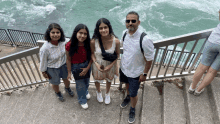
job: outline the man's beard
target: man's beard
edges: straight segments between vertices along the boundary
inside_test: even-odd
[[[129,26],[127,29],[130,31],[134,31],[135,30],[134,26]]]

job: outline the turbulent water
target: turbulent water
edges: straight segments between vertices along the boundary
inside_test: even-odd
[[[44,33],[48,25],[53,22],[59,23],[64,30],[66,36],[71,36],[73,30],[77,24],[82,23],[87,25],[90,31],[90,36],[92,36],[95,25],[98,19],[103,17],[109,19],[113,27],[114,32],[120,39],[122,36],[122,32],[125,28],[125,17],[128,12],[132,10],[139,12],[141,24],[140,28],[146,32],[151,39],[155,40],[159,40],[165,38],[171,37],[202,30],[213,28],[219,23],[218,16],[218,11],[220,8],[220,0],[151,0],[0,0],[0,28],[9,29],[15,29],[34,32],[39,33]]]

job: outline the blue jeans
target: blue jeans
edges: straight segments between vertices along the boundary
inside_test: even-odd
[[[75,80],[76,84],[76,89],[78,97],[78,100],[80,104],[84,104],[87,103],[86,95],[88,94],[88,90],[90,79],[91,78],[87,78],[85,79]],[[87,62],[76,64],[72,64],[71,67],[72,74],[74,74],[74,72],[76,69],[85,68],[88,66],[88,61],[85,61]],[[91,67],[88,72],[86,72],[90,74],[91,72]]]

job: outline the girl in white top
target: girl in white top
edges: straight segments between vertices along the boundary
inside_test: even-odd
[[[104,19],[106,18],[102,18],[97,21],[93,36],[91,42],[91,57],[93,61],[92,69],[92,73],[95,83],[97,91],[96,90],[97,95],[97,99],[99,102],[103,102],[103,99],[102,94],[100,88],[100,83],[102,83],[105,78],[106,80],[106,89],[105,100],[105,104],[109,104],[110,102],[110,89],[111,83],[113,79],[115,74],[117,75],[118,74],[117,59],[112,62],[104,60],[103,59],[102,53],[99,42],[100,40],[103,44],[103,46],[106,52],[110,53],[114,53],[114,50],[117,54],[119,58],[120,50],[120,42],[116,37],[113,32],[112,27],[109,21],[110,20]]]
[[[220,58],[220,25],[219,23],[215,29],[214,28],[206,43],[204,47],[202,58],[200,63],[194,74],[192,83],[189,88],[188,91],[190,93],[195,95],[199,95],[203,92],[205,87],[211,83],[216,75],[218,70],[220,69],[220,62],[219,64]],[[205,72],[206,70],[207,72],[201,83],[197,88],[197,85],[198,83]],[[220,19],[220,9],[219,11],[219,21]]]

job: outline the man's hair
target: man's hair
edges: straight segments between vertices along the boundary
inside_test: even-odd
[[[139,22],[139,14],[138,13],[134,11],[130,11],[126,16],[126,17],[130,14],[132,14],[137,15],[138,19]]]

